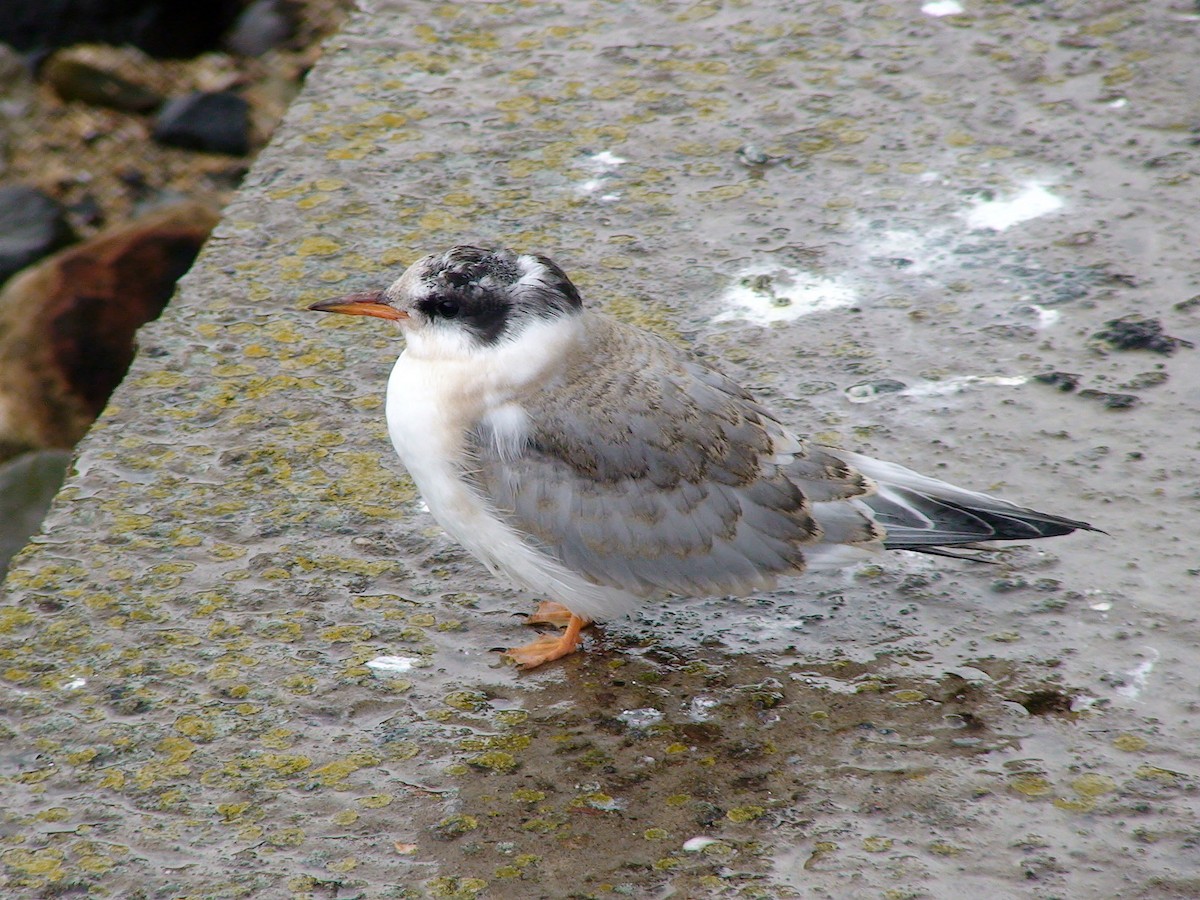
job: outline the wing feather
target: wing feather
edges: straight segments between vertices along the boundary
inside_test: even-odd
[[[578,359],[606,359],[604,375],[569,363],[554,383],[516,398],[529,422],[524,448],[519,453],[499,453],[485,434],[476,434],[473,442],[474,479],[495,510],[548,555],[595,583],[642,595],[666,592],[697,595],[740,592],[770,586],[779,575],[803,570],[805,548],[822,539],[822,528],[805,493],[809,490],[822,501],[868,491],[867,482],[842,461],[797,440],[735,383],[656,337],[595,313],[584,331],[590,344]],[[869,540],[877,538],[866,515],[850,509],[837,517],[839,532]]]
[[[542,555],[601,589],[641,596],[668,593],[699,595],[742,593],[770,587],[778,576],[813,567],[845,565],[883,547],[928,551],[990,539],[1026,539],[1091,527],[1077,521],[1046,515],[924,476],[903,467],[798,439],[734,382],[657,337],[589,311],[584,342],[550,381],[509,399],[520,411],[481,424],[470,437],[471,472],[465,473],[500,518]],[[576,612],[602,618],[609,609],[582,607]],[[604,359],[603,371],[585,368],[589,360]],[[508,423],[504,436],[487,431]],[[524,426],[519,440],[514,440],[514,423]]]

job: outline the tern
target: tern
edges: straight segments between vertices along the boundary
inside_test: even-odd
[[[1095,529],[1088,523],[1041,512],[923,475],[897,464],[801,439],[736,382],[681,348],[649,332],[584,306],[579,292],[561,268],[545,256],[459,245],[416,261],[389,287],[315,303],[309,309],[392,320],[406,341],[387,382],[386,417],[392,444],[440,526],[490,570],[545,599],[529,622],[558,625],[562,631],[505,652],[519,667],[530,669],[578,650],[585,625],[625,615],[645,603],[675,596],[743,596],[772,588],[780,577],[853,563],[887,548],[957,556],[989,541],[1021,541]]]

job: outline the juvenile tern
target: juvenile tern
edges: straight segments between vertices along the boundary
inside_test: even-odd
[[[925,476],[895,464],[800,439],[743,388],[691,354],[648,332],[583,306],[579,292],[560,267],[547,257],[460,245],[416,261],[390,287],[312,304],[312,309],[395,321],[407,342],[387,382],[386,416],[391,440],[438,523],[488,569],[547,599],[530,621],[557,624],[564,630],[505,653],[525,670],[576,651],[584,625],[622,615],[651,599],[679,595],[744,595],[771,588],[780,576],[853,562],[881,549],[901,549],[953,556],[984,541],[1033,539],[1095,529],[1086,523],[1037,511]]]

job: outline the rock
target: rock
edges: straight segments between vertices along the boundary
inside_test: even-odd
[[[68,101],[77,100],[90,104],[129,112],[142,113],[150,112],[160,106],[164,98],[151,89],[78,59],[56,56],[43,65],[41,75],[54,89],[61,99]]]
[[[1164,384],[1170,379],[1167,372],[1159,370],[1140,373],[1119,385],[1123,390],[1132,391],[1142,390]]]
[[[38,528],[61,485],[72,457],[71,451],[63,450],[48,450],[26,453],[0,465],[0,578],[4,574],[12,557],[24,547],[30,537]]]
[[[66,217],[66,210],[55,200],[41,191],[25,185],[0,186],[0,284],[25,267],[77,239]]]
[[[291,39],[295,33],[295,11],[282,0],[254,0],[240,14],[224,41],[224,45],[230,52],[245,56],[257,57]]]
[[[8,46],[0,43],[0,119],[15,119],[25,115],[34,100],[35,88],[31,74],[21,56]]]
[[[131,44],[154,56],[188,58],[216,48],[221,37],[235,20],[242,8],[243,0],[208,0],[202,3],[181,3],[176,0],[3,0],[0,18],[0,40],[23,52],[43,50],[83,43]]]
[[[1165,335],[1161,321],[1134,314],[1105,322],[1105,328],[1090,337],[1093,344],[1104,344],[1116,350],[1144,349],[1166,355],[1172,354],[1179,348],[1194,348],[1192,341]]]
[[[104,211],[96,197],[90,193],[86,193],[79,200],[69,206],[68,210],[75,220],[88,228],[95,228],[104,224],[106,216]]]
[[[850,401],[859,403],[870,401],[883,394],[901,392],[907,388],[907,384],[894,379],[883,378],[872,381],[857,383],[846,388],[845,393]]]
[[[1078,397],[1096,400],[1102,403],[1105,408],[1117,410],[1133,408],[1141,402],[1139,397],[1132,394],[1107,392],[1093,389],[1087,389],[1079,392]]]
[[[157,317],[172,295],[176,281],[189,267],[219,216],[206,205],[188,202],[168,207],[54,255],[12,279],[0,294],[0,460],[30,448],[70,448],[86,431],[133,360],[135,332],[142,324]]]
[[[198,92],[170,100],[161,110],[153,130],[153,137],[158,143],[196,150],[234,155],[246,155],[250,149],[250,129],[249,104],[241,97],[229,91],[214,92]]]
[[[33,93],[31,81],[17,54],[5,45],[0,44],[0,177],[4,176],[9,164],[12,123],[26,113],[31,104]]]
[[[1033,381],[1055,387],[1064,392],[1072,392],[1079,386],[1081,377],[1079,374],[1060,371],[1052,371],[1033,375]]]
[[[1037,329],[1031,326],[1020,324],[1004,323],[986,326],[980,330],[985,334],[1002,339],[1026,342],[1031,342],[1037,340],[1039,333]]]

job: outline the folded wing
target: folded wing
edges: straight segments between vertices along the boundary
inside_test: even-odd
[[[742,593],[771,586],[779,575],[803,570],[807,555],[832,529],[840,543],[877,543],[882,534],[863,509],[821,510],[871,489],[868,482],[843,461],[794,439],[738,385],[655,337],[600,316],[586,329],[595,345],[579,358],[608,358],[604,376],[567,368],[553,385],[518,399],[530,424],[520,453],[505,452],[484,430],[474,436],[473,478],[497,512],[557,561],[594,582],[642,595],[666,592],[695,595]]]

